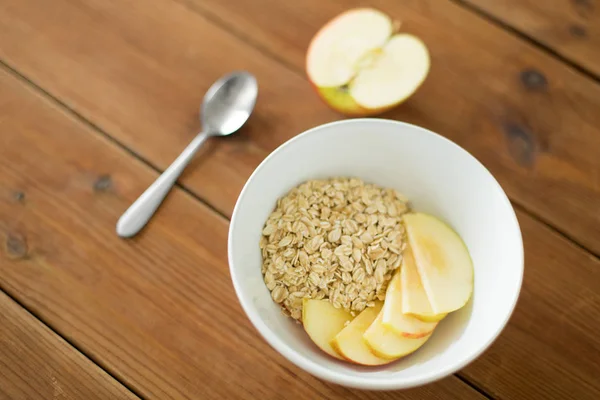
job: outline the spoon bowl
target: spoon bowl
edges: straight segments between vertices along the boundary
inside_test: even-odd
[[[214,83],[207,92],[201,107],[200,114],[202,119],[203,131],[208,133],[209,136],[226,136],[231,134],[238,130],[246,121],[249,117],[254,107],[258,92],[258,87],[256,79],[249,72],[237,72],[224,76]]]

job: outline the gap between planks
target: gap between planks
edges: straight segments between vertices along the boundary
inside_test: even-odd
[[[111,378],[121,385],[132,394],[141,400],[147,400],[143,395],[127,384],[125,380],[121,379],[117,376],[99,360],[88,354],[77,346],[68,338],[63,335],[58,331],[49,323],[43,318],[32,310],[24,305],[20,300],[11,294],[11,292],[0,284],[0,291],[6,295],[20,307],[49,329],[51,332],[64,340],[68,346],[69,346],[88,360],[101,369]]]
[[[466,2],[463,0],[448,0],[483,19],[495,26],[500,28],[518,38],[536,47],[579,73],[595,82],[600,83],[600,76],[562,55],[557,51],[539,41],[533,37],[521,31],[491,14],[473,4]]]

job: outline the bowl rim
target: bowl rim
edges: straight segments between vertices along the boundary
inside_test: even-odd
[[[516,306],[522,287],[524,268],[524,249],[521,228],[514,209],[508,197],[499,183],[491,173],[479,160],[466,150],[449,139],[425,128],[405,122],[380,118],[356,118],[325,123],[309,129],[289,139],[275,149],[258,165],[244,185],[237,199],[230,221],[227,250],[230,275],[239,302],[246,315],[254,327],[268,344],[287,359],[298,367],[319,378],[348,387],[372,390],[391,390],[412,388],[436,381],[455,373],[476,359],[487,350],[503,331],[512,315]],[[233,264],[233,258],[231,245],[233,233],[236,227],[239,208],[247,190],[254,180],[256,175],[283,149],[320,132],[321,130],[334,126],[352,125],[358,123],[389,124],[417,130],[426,135],[433,136],[446,142],[475,161],[490,177],[500,195],[510,211],[510,216],[517,229],[519,245],[517,251],[519,260],[518,267],[520,271],[517,289],[512,295],[510,309],[496,333],[490,337],[488,341],[470,356],[466,356],[452,364],[431,371],[422,375],[417,378],[401,379],[392,376],[388,378],[375,380],[367,376],[351,376],[331,370],[306,358],[278,337],[272,333],[259,315],[251,311],[248,304],[242,301],[240,296],[241,288]]]

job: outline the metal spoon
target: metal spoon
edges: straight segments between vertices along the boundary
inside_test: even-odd
[[[167,169],[160,176],[128,209],[120,218],[116,226],[116,232],[121,237],[130,237],[135,235],[145,226],[164,199],[184,169],[205,141],[209,138],[215,136],[227,136],[238,130],[248,119],[255,105],[258,89],[255,77],[249,73],[243,71],[230,74],[221,78],[210,87],[205,96],[201,107],[202,125],[202,130]]]

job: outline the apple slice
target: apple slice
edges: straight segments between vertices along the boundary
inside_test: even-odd
[[[382,311],[371,325],[366,331],[363,336],[370,350],[377,356],[384,359],[393,360],[403,357],[415,351],[423,345],[429,338],[431,334],[418,338],[409,338],[399,335],[387,328],[383,321],[384,310]]]
[[[332,108],[347,115],[360,116],[373,115],[394,107],[412,95],[423,82],[429,71],[430,61],[428,50],[421,40],[412,35],[395,33],[398,26],[389,16],[377,10],[369,8],[360,8],[347,11],[334,18],[318,31],[309,45],[306,62],[307,75],[321,97]]]
[[[335,358],[343,359],[333,348],[330,343],[336,335],[342,331],[347,323],[353,319],[352,315],[348,312],[342,309],[337,309],[327,300],[318,300],[305,298],[303,301],[302,318],[303,326],[308,335],[315,344],[322,350]]]
[[[466,246],[458,234],[446,224],[433,216],[421,213],[410,213],[403,216],[410,246],[412,250],[419,275],[434,314],[449,313],[462,307],[467,303],[473,292],[474,280],[473,264]]]
[[[416,339],[430,335],[433,330],[437,326],[437,322],[425,322],[413,316],[409,315],[403,313],[403,294],[401,282],[401,270],[396,272],[389,283],[382,311],[381,322],[385,328],[398,335],[403,337]]]
[[[411,315],[423,321],[430,322],[437,322],[444,318],[447,314],[434,314],[419,275],[413,256],[412,249],[408,245],[403,254],[403,259],[400,272],[400,278],[402,294],[402,311],[404,314]]]
[[[438,322],[445,318],[448,314],[446,313],[441,313],[443,314],[428,315],[424,315],[408,314],[406,315],[411,315],[420,320],[426,322]]]
[[[367,345],[363,337],[365,332],[377,317],[382,307],[381,303],[377,302],[375,307],[369,307],[364,310],[340,332],[336,335],[331,344],[334,349],[347,360],[362,365],[382,365],[391,362],[392,360],[379,357],[374,354]]]

